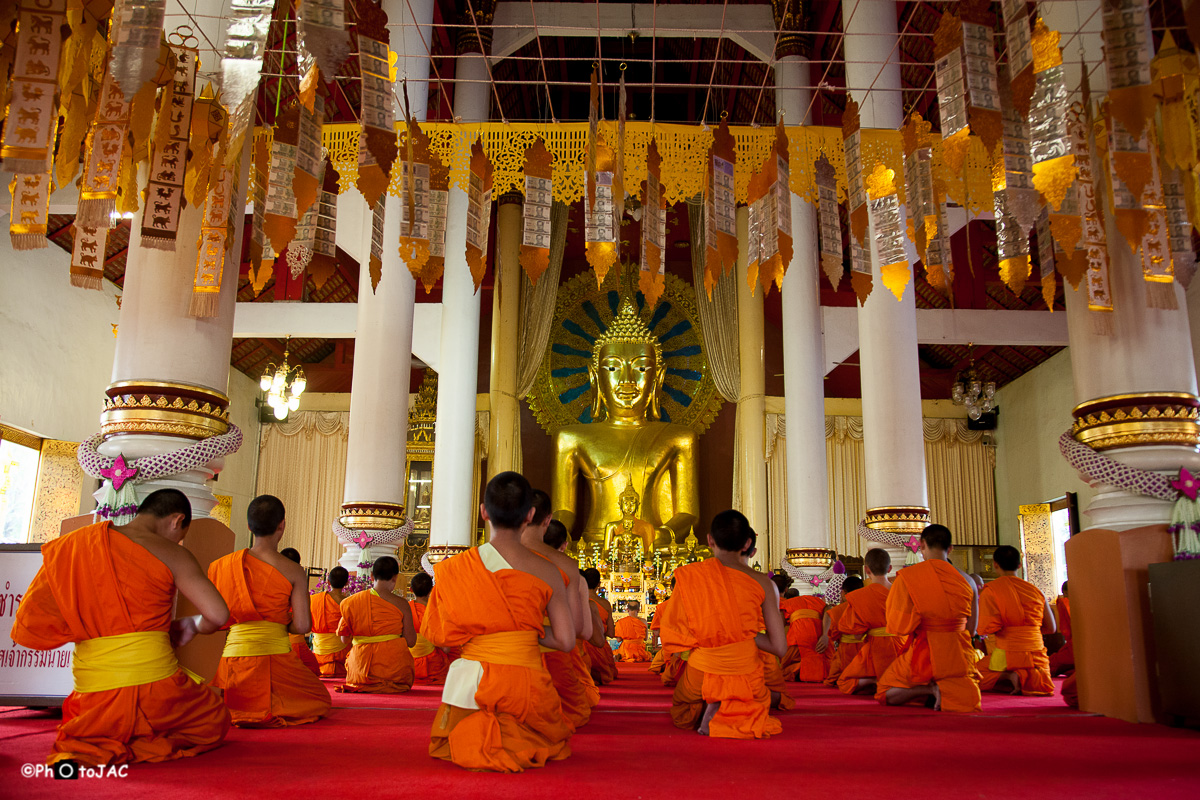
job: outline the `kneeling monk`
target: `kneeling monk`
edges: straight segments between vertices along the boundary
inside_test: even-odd
[[[72,759],[89,766],[164,761],[198,754],[219,746],[230,727],[229,714],[216,690],[192,680],[178,663],[173,648],[184,645],[197,633],[214,633],[225,623],[229,612],[219,592],[205,577],[193,555],[180,545],[192,520],[188,497],[174,489],[161,489],[144,498],[132,522],[118,527],[107,521],[90,525],[42,545],[43,563],[17,607],[10,636],[17,645],[46,651],[74,641],[74,689],[65,702],[49,762]],[[176,589],[199,609],[201,614],[172,621]]]
[[[289,641],[293,652],[308,669],[316,675],[320,676],[320,667],[313,652],[309,647],[305,636],[292,633],[289,633]],[[280,551],[280,555],[298,564],[302,563],[299,551],[294,548],[286,548]]]
[[[968,712],[980,710],[980,688],[972,637],[976,626],[978,607],[975,584],[967,575],[950,563],[951,533],[945,526],[935,524],[926,527],[922,533],[920,549],[925,561],[906,567],[899,572],[889,591],[886,606],[887,628],[890,633],[913,636],[908,646],[878,679],[876,699],[888,705],[897,705],[921,698],[934,709]]]
[[[672,601],[669,597],[658,602],[655,614],[649,627],[657,639],[658,649],[654,656],[648,669],[650,673],[658,674],[664,686],[673,688],[678,682],[680,676],[686,664],[685,658],[687,654],[678,652],[668,653],[661,643],[661,625],[665,608]],[[676,583],[673,576],[670,585],[673,593]]]
[[[320,669],[320,676],[326,678],[345,678],[345,662],[352,648],[336,634],[341,620],[340,604],[347,598],[343,591],[349,581],[349,573],[344,567],[338,566],[330,569],[326,578],[330,589],[311,595],[310,600],[310,609],[312,620],[313,650]]]
[[[235,725],[255,727],[291,726],[315,721],[330,711],[331,699],[321,680],[311,673],[292,652],[287,634],[306,634],[311,627],[306,574],[300,566],[280,555],[276,548],[285,531],[285,509],[279,498],[264,494],[251,501],[247,513],[248,527],[253,536],[252,546],[212,562],[208,575],[230,606],[230,629],[214,683],[221,689]]]
[[[593,630],[593,639],[583,642],[583,647],[588,657],[590,671],[594,681],[599,686],[617,679],[617,670],[613,652],[607,641],[608,638],[615,638],[615,629],[611,607],[607,600],[600,597],[597,591],[602,577],[596,568],[589,568],[580,572],[589,589],[589,602],[595,614],[593,621],[602,627],[602,631]]]
[[[847,608],[839,622],[839,629],[849,634],[865,637],[858,652],[844,667],[838,681],[838,688],[846,694],[875,693],[878,677],[884,673],[907,644],[907,637],[889,633],[887,629],[886,605],[891,583],[888,577],[890,570],[890,555],[881,548],[871,548],[864,556],[864,570],[868,583],[863,589],[847,597]]]
[[[352,642],[352,648],[346,662],[347,677],[344,685],[337,687],[338,692],[403,693],[410,689],[414,680],[413,658],[409,649],[416,643],[416,634],[408,602],[394,594],[400,567],[395,558],[384,556],[375,560],[372,568],[373,588],[355,594],[345,600],[341,607],[342,619],[337,632],[344,642]]]
[[[1000,577],[985,586],[979,598],[979,634],[996,634],[997,647],[991,655],[980,660],[977,665],[981,675],[980,689],[1007,691],[1027,695],[1048,696],[1054,693],[1049,660],[1042,636],[1056,632],[1054,616],[1044,595],[1036,586],[1016,576],[1021,564],[1021,553],[1015,548],[1004,544],[994,551],[994,564]]]
[[[815,649],[823,631],[823,620],[826,604],[819,595],[798,595],[782,600],[780,608],[788,622],[787,639],[788,648],[782,663],[783,672],[786,678],[804,682],[821,683],[828,673],[826,657]]]
[[[675,569],[676,589],[661,619],[661,637],[668,652],[691,651],[686,667],[674,691],[671,713],[675,726],[722,738],[763,738],[783,730],[779,720],[769,716],[771,697],[765,683],[759,648],[780,657],[786,650],[786,636],[778,610],[778,594],[775,585],[764,575],[743,564],[740,556],[751,548],[752,529],[743,514],[731,510],[716,514],[706,541],[715,557]]]
[[[614,656],[615,660],[629,662],[648,662],[652,660],[645,646],[645,640],[648,628],[646,624],[638,615],[640,611],[640,602],[636,600],[629,600],[626,605],[627,615],[615,622],[615,630],[616,636],[621,639],[621,643]]]
[[[415,599],[409,603],[416,632],[416,643],[409,648],[414,661],[415,683],[432,685],[444,683],[450,660],[444,651],[435,647],[419,632],[433,585],[432,577],[422,571],[414,575],[410,583],[410,589]]]
[[[816,649],[827,657],[827,675],[824,682],[826,686],[836,686],[844,669],[855,658],[862,648],[866,636],[849,632],[840,625],[849,606],[848,599],[855,592],[863,588],[864,584],[861,578],[851,575],[844,580],[841,588],[842,602],[827,609],[823,622],[823,632],[818,642]]]
[[[515,773],[569,756],[571,728],[564,718],[557,693],[542,662],[539,644],[567,653],[575,644],[575,628],[566,596],[566,586],[555,567],[520,544],[520,532],[533,516],[531,489],[527,480],[516,472],[502,472],[490,480],[485,490],[481,513],[490,531],[489,543],[440,561],[435,567],[435,583],[420,632],[436,647],[462,647],[462,657],[450,664],[442,697],[431,728],[430,754],[470,769]],[[545,630],[543,619],[550,618],[550,631]]]

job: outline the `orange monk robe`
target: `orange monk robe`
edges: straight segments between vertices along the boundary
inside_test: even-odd
[[[15,644],[42,651],[75,642],[76,687],[63,704],[62,716],[48,762],[72,759],[89,766],[162,761],[196,755],[219,746],[230,727],[229,713],[216,690],[193,681],[179,666],[168,641],[176,590],[172,571],[149,551],[103,522],[90,525],[42,545],[43,565],[18,604],[11,632]],[[101,680],[95,684],[80,673],[81,659],[91,650],[102,648],[120,635],[158,647],[161,662],[133,677],[134,656],[127,648],[110,657],[111,668],[104,673],[88,670]],[[90,660],[102,668],[103,653]]]
[[[305,636],[296,634],[289,633],[289,640],[292,651],[300,660],[303,665],[307,668],[315,675],[320,676],[321,672],[320,667],[313,652],[309,647]]]
[[[1050,696],[1054,691],[1049,662],[1041,631],[1046,604],[1045,597],[1035,585],[1014,576],[1002,576],[986,585],[980,595],[979,630],[981,634],[996,633],[997,647],[990,656],[980,659],[977,664],[981,676],[980,687],[984,690],[995,689],[1003,673],[1015,672],[1023,695]]]
[[[257,727],[292,726],[316,721],[327,713],[331,706],[330,695],[318,678],[308,671],[291,650],[286,628],[292,617],[290,601],[292,585],[277,569],[242,549],[211,563],[207,575],[225,599],[230,611],[230,632],[213,684],[222,689],[235,725]],[[247,643],[239,646],[237,640],[244,637]]]
[[[448,656],[440,649],[435,647],[419,633],[427,606],[425,602],[416,599],[410,603],[414,624],[417,630],[417,642],[410,650],[414,663],[415,684],[435,685],[443,683],[450,663]]]
[[[780,698],[777,706],[779,710],[790,710],[795,707],[795,700],[788,692],[782,669],[781,659],[773,654],[759,649],[758,655],[763,668],[764,683],[769,692],[779,694]],[[680,661],[680,674],[687,663]],[[678,674],[675,680],[678,681]]]
[[[884,673],[908,643],[908,637],[892,634],[887,631],[886,605],[889,588],[872,583],[848,595],[838,626],[843,636],[860,636],[864,638],[855,656],[846,662],[839,677],[837,685],[842,692],[849,694],[854,693],[860,679],[875,680]]]
[[[331,678],[345,678],[345,662],[350,652],[351,645],[342,642],[337,632],[341,617],[340,605],[328,591],[314,594],[310,598],[310,608],[312,621],[313,647],[316,660],[320,667],[320,676]]]
[[[632,662],[648,662],[652,659],[645,646],[645,641],[647,630],[646,623],[636,616],[627,616],[616,621],[614,629],[617,637],[623,641],[616,651],[614,658],[619,661]]]
[[[892,633],[913,635],[908,646],[878,680],[876,698],[882,701],[888,688],[908,688],[936,683],[940,692],[942,710],[967,712],[980,710],[979,676],[975,666],[974,650],[966,624],[972,613],[973,589],[959,570],[947,561],[933,559],[902,568],[889,590],[886,606],[887,630]]]
[[[606,643],[601,646],[593,645],[585,641],[582,645],[588,656],[590,672],[595,684],[603,685],[617,679],[617,670],[615,660],[612,649]],[[610,613],[596,599],[591,599],[591,603],[596,607],[602,628],[606,628]]]
[[[1059,596],[1055,604],[1055,613],[1058,631],[1064,637],[1064,643],[1056,652],[1050,655],[1049,660],[1051,675],[1057,675],[1067,673],[1075,669],[1075,657],[1074,657],[1070,607],[1068,596]]]
[[[344,600],[341,607],[342,618],[337,635],[353,637],[351,652],[346,661],[346,683],[335,689],[340,692],[383,693],[403,693],[410,689],[415,678],[413,659],[404,636],[405,630],[403,614],[399,608],[380,597],[374,588],[354,594]]]
[[[824,600],[820,596],[811,595],[785,599],[779,606],[786,616],[788,622],[787,639],[788,649],[783,659],[783,671],[786,678],[807,682],[822,682],[826,675],[827,663],[824,656],[816,652],[815,646],[822,633],[822,613],[825,608]]]
[[[770,694],[764,682],[764,671],[755,637],[765,627],[762,614],[763,588],[753,577],[726,567],[716,558],[711,558],[675,569],[676,587],[661,623],[663,646],[670,652],[690,651],[687,664],[674,691],[671,713],[675,726],[684,729],[694,729],[707,704],[720,703],[709,724],[709,736],[724,738],[762,738],[782,732],[780,721],[769,715]]]
[[[538,641],[544,634],[543,622],[552,589],[537,577],[512,568],[492,545],[486,544],[438,562],[434,586],[420,631],[436,647],[462,647],[462,656],[450,665],[441,704],[434,718],[429,751],[432,756],[452,761],[466,769],[515,772],[569,757],[571,728],[564,718],[558,695],[539,654]]]
[[[829,686],[836,686],[843,669],[849,664],[861,649],[866,636],[847,633],[840,629],[839,624],[848,606],[844,599],[843,602],[828,609],[827,614],[830,620],[828,635],[828,645],[823,655],[827,656],[828,668],[824,683]]]
[[[664,686],[673,687],[677,684],[680,676],[686,664],[684,658],[686,654],[676,652],[668,653],[666,648],[661,647],[655,654],[648,669],[651,673],[658,674]],[[669,598],[657,604],[656,613],[650,625],[651,630],[659,631],[661,637],[661,623],[665,609],[670,602]]]

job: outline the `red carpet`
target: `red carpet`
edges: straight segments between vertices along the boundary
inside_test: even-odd
[[[514,776],[471,773],[427,757],[427,736],[440,687],[416,687],[406,695],[335,695],[332,715],[316,724],[283,730],[233,730],[224,747],[193,759],[130,767],[128,779],[88,780],[88,786],[19,777],[22,763],[41,763],[49,750],[56,719],[52,712],[0,709],[0,797],[122,798],[147,792],[157,800],[237,797],[253,792],[301,799],[323,793],[339,800],[347,793],[443,800],[458,798],[724,798],[749,790],[791,797],[907,797],[920,794],[923,800],[982,798],[1129,798],[1147,795],[1157,800],[1200,797],[1200,734],[1157,726],[1140,726],[1070,711],[1056,698],[1014,698],[988,694],[982,715],[939,714],[919,708],[883,708],[867,698],[848,698],[823,686],[790,684],[798,709],[782,713],[783,735],[764,742],[713,740],[673,728],[666,713],[670,693],[639,664],[621,665],[621,680],[602,689],[602,700],[588,725],[573,738],[571,759]]]

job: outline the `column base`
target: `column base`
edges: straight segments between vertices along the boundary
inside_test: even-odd
[[[904,546],[902,542],[914,536],[919,537],[923,531],[930,523],[930,510],[923,506],[883,506],[867,509],[865,523],[869,531],[877,531],[881,534],[889,534],[874,540],[868,533],[861,534],[869,541],[876,544],[889,553],[892,572],[896,572],[906,564],[913,551]]]

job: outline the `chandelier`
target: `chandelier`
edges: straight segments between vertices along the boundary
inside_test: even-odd
[[[267,365],[260,379],[260,389],[267,393],[267,403],[277,420],[284,420],[289,412],[298,409],[300,396],[305,390],[307,381],[302,367],[298,364],[294,367],[288,365],[290,335],[286,342],[282,363],[277,366],[273,361]]]
[[[974,365],[973,356],[966,371],[959,372],[951,391],[951,398],[954,404],[960,406],[965,406],[969,418],[973,421],[978,421],[982,415],[993,411],[995,407],[994,400],[996,388],[995,382],[989,381],[985,382],[981,381]]]

